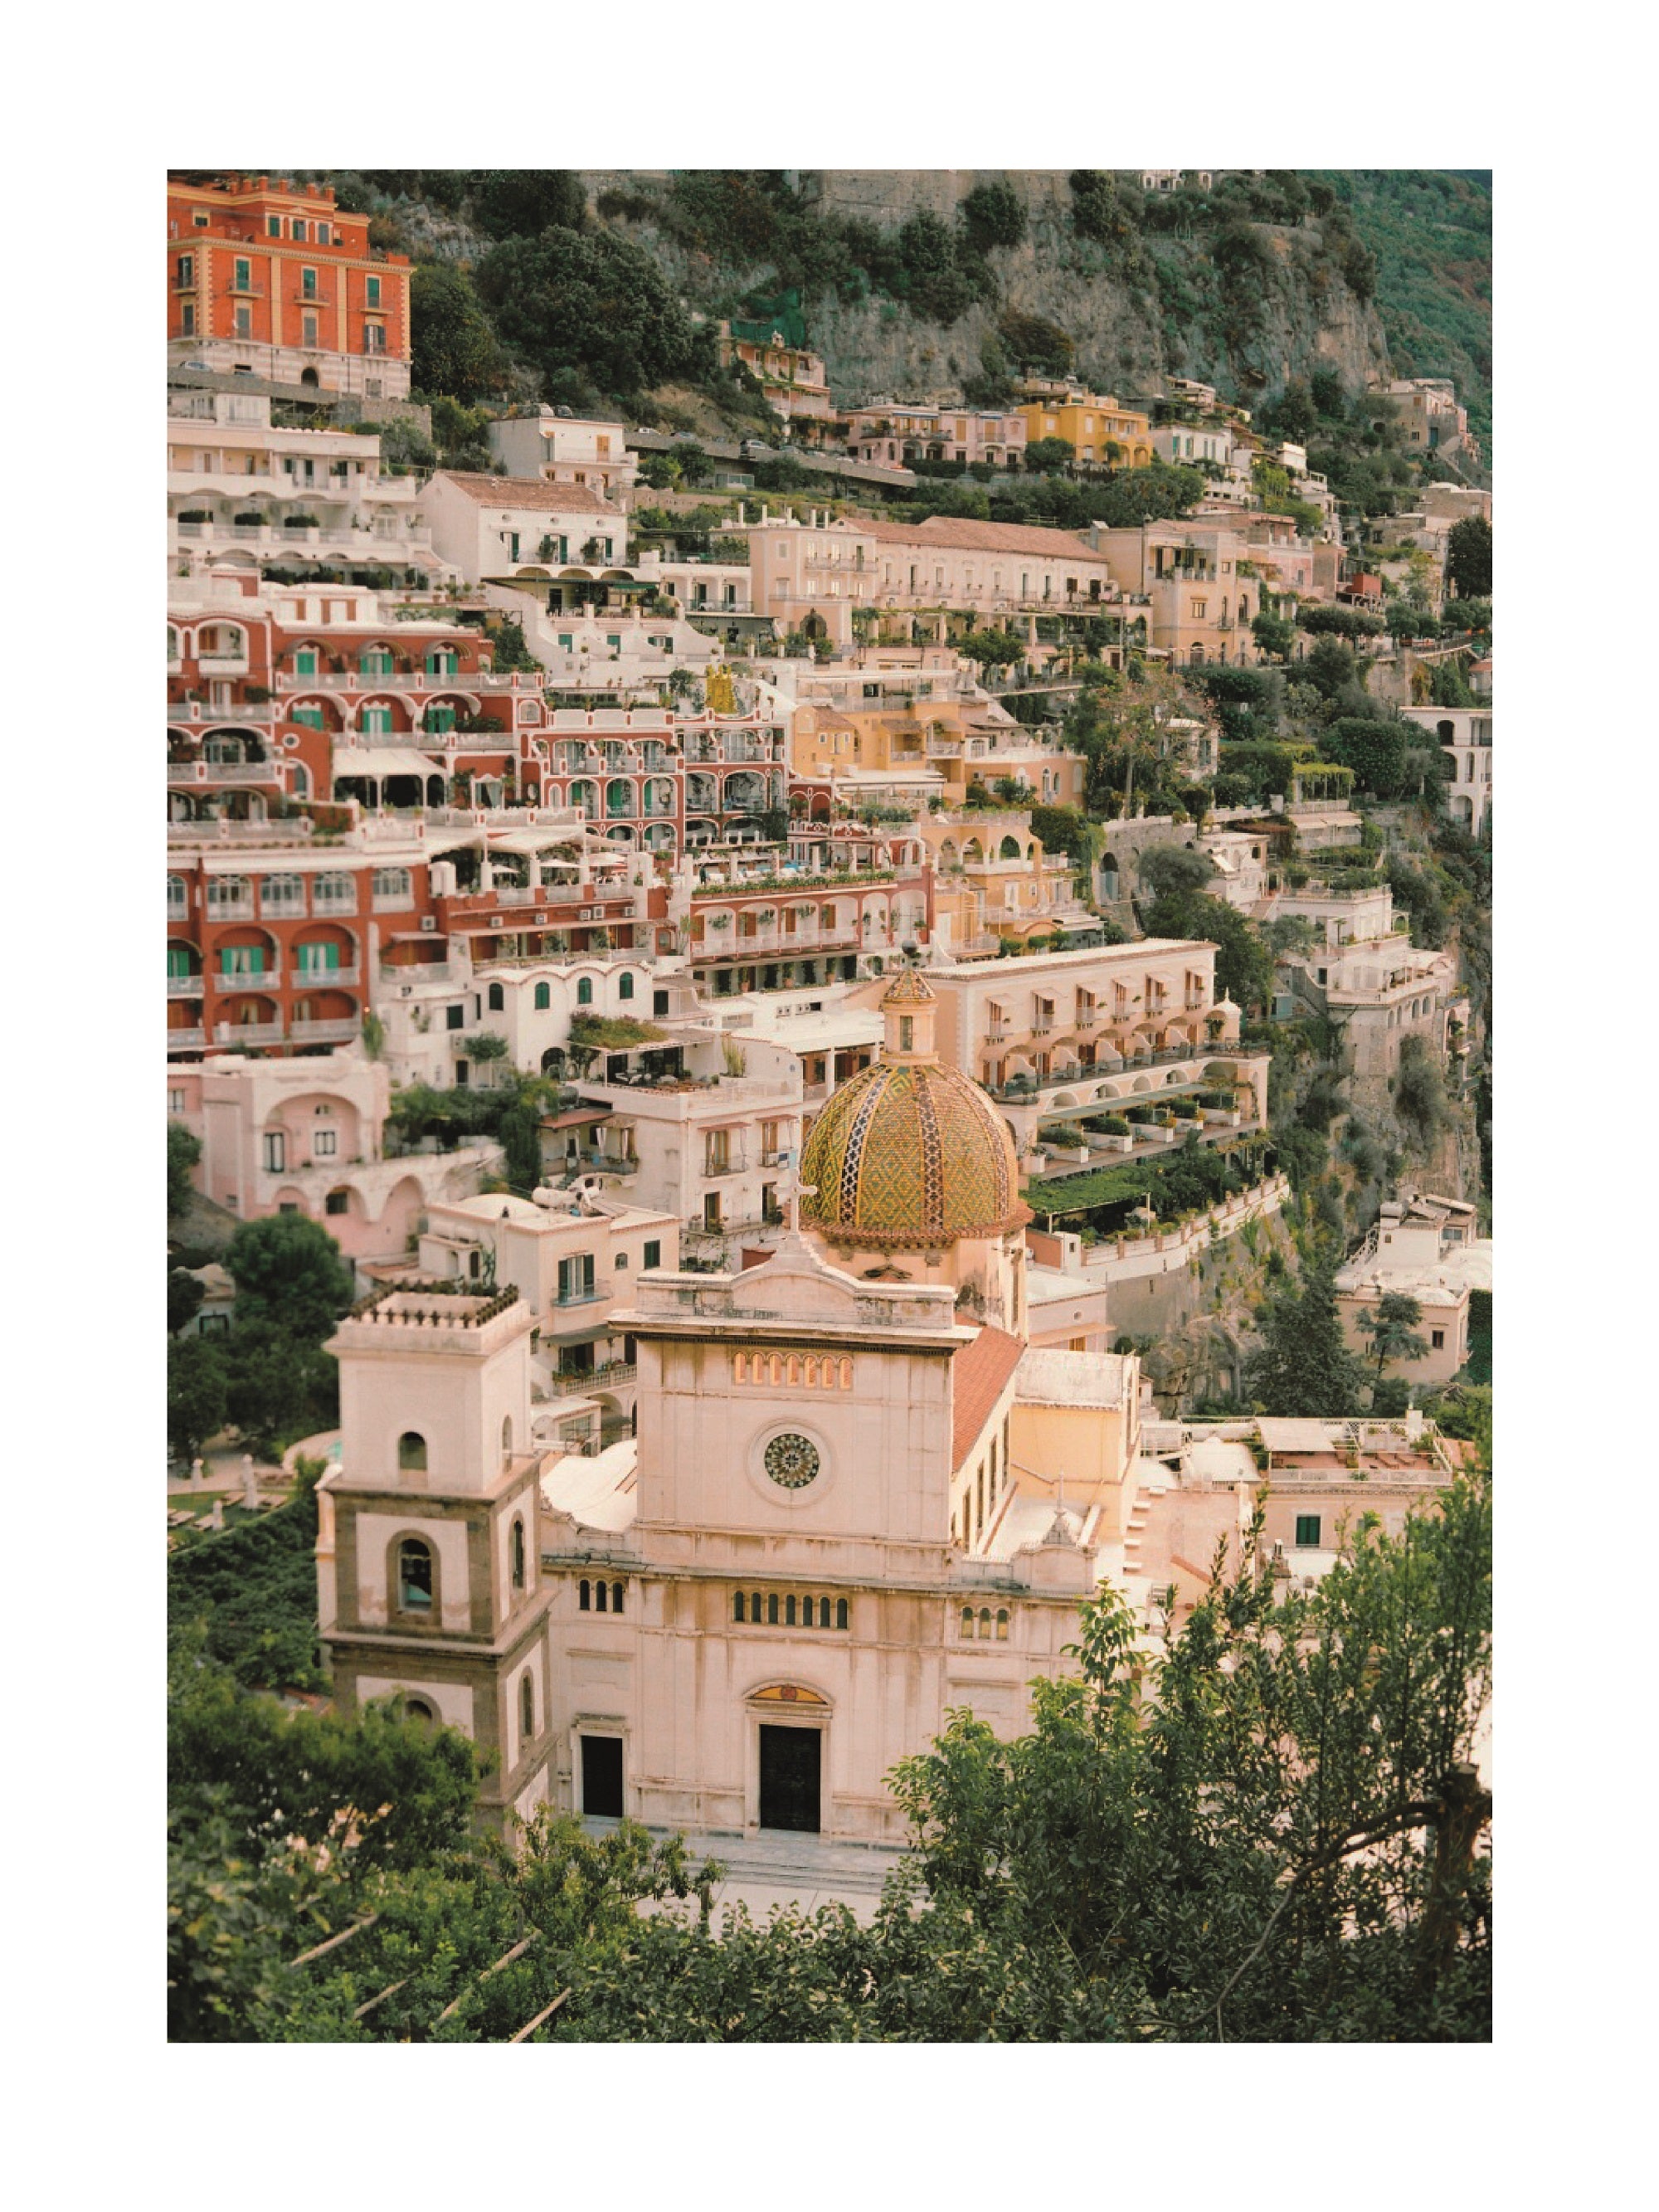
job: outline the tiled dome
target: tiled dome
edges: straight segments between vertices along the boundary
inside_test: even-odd
[[[800,1220],[835,1243],[887,1249],[922,1249],[999,1235],[1030,1217],[1019,1196],[1015,1152],[1006,1127],[983,1092],[967,1077],[929,1057],[877,1062],[837,1089],[815,1121],[804,1150],[800,1174],[814,1194],[801,1199]]]

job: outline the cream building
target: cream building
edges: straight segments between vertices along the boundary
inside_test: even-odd
[[[933,992],[912,973],[885,994],[884,1059],[838,1089],[815,1124],[802,1164],[801,1223],[770,1259],[740,1273],[641,1273],[632,1309],[610,1316],[637,1346],[637,1437],[594,1455],[528,1455],[532,1311],[518,1295],[424,1287],[380,1293],[343,1322],[331,1346],[342,1366],[341,1462],[319,1486],[319,1580],[322,1622],[342,1710],[395,1691],[496,1753],[483,1809],[510,1828],[544,1800],[585,1814],[742,1834],[763,1828],[890,1841],[903,1830],[885,1778],[965,1706],[1007,1736],[1028,1724],[1030,1680],[1066,1671],[1081,1601],[1126,1553],[1134,1521],[1142,1407],[1135,1361],[1027,1346],[1022,1206],[1009,1136],[980,1091],[933,1050]]]
[[[1370,1340],[1360,1325],[1361,1316],[1375,1312],[1380,1297],[1389,1293],[1413,1297],[1421,1308],[1422,1317],[1413,1331],[1424,1339],[1426,1352],[1418,1360],[1390,1359],[1382,1370],[1385,1376],[1431,1388],[1449,1382],[1468,1358],[1470,1292],[1492,1289],[1492,1242],[1474,1236],[1474,1206],[1467,1201],[1404,1189],[1397,1200],[1387,1202],[1360,1247],[1335,1273],[1336,1304],[1350,1346],[1371,1359]]]

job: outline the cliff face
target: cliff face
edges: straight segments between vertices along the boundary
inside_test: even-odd
[[[836,397],[857,404],[884,394],[927,399],[957,396],[963,379],[981,370],[981,349],[1009,309],[1057,324],[1075,343],[1074,374],[1127,399],[1156,392],[1167,374],[1198,377],[1249,405],[1322,364],[1335,369],[1351,392],[1387,371],[1387,349],[1376,310],[1350,290],[1316,220],[1291,228],[1252,223],[1256,256],[1243,270],[1218,269],[1201,240],[1150,230],[1129,248],[1108,248],[1076,234],[1066,171],[849,171],[799,172],[802,197],[823,216],[860,221],[890,234],[923,211],[950,223],[963,198],[977,185],[1007,182],[1026,206],[1026,234],[1018,245],[989,251],[1000,298],[975,304],[946,326],[876,292],[851,304],[825,292],[804,301],[811,343],[823,356]],[[693,306],[712,312],[771,274],[764,266],[742,267],[678,247],[647,218],[624,226],[653,252]],[[594,172],[585,179],[593,197],[615,178]]]

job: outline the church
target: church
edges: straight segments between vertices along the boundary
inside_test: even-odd
[[[482,1807],[509,1832],[539,1805],[708,1833],[786,1829],[879,1842],[903,1832],[885,1778],[965,1706],[1006,1735],[1028,1725],[1031,1678],[1067,1672],[1080,1600],[1121,1573],[1136,1490],[1143,1395],[1135,1358],[1028,1345],[1024,1224],[1012,1138],[986,1093],[937,1054],[933,992],[919,971],[902,971],[884,996],[882,1057],[832,1094],[801,1158],[797,1225],[767,1260],[737,1274],[644,1272],[625,1317],[637,1364],[637,1434],[589,1457],[540,1446],[531,1396],[532,1311],[515,1292],[425,1284],[383,1289],[351,1310],[330,1344],[341,1375],[341,1462],[319,1484],[319,1617],[341,1711],[398,1692],[410,1710],[461,1729],[492,1756]]]

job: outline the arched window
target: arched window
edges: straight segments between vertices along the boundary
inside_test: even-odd
[[[581,1006],[590,1006],[592,1002],[592,985],[591,978],[582,977],[578,979],[576,994],[577,1005]]]
[[[404,1471],[426,1471],[428,1468],[427,1441],[419,1432],[407,1431],[400,1436],[398,1443],[398,1468]]]
[[[619,998],[623,1000],[632,1000],[635,995],[635,980],[633,973],[624,970],[619,978],[618,993]]]
[[[836,1601],[836,1627],[840,1630],[846,1630],[848,1626],[848,1602],[844,1597]]]
[[[819,1600],[819,1626],[826,1629],[830,1626],[831,1620],[830,1601],[826,1596]]]
[[[428,1726],[431,1725],[436,1717],[433,1708],[427,1700],[418,1698],[406,1698],[404,1705],[404,1717]]]
[[[1018,859],[1020,855],[1020,848],[1018,840],[1012,836],[1006,836],[1001,842],[999,856],[1002,859]]]
[[[521,1740],[527,1741],[535,1735],[533,1677],[528,1669],[520,1679],[520,1726]]]
[[[783,1375],[782,1361],[779,1354],[770,1354],[768,1360],[769,1382],[775,1386],[781,1384]]]
[[[504,1467],[513,1456],[514,1443],[514,1434],[511,1415],[503,1418],[501,1427],[501,1461]]]
[[[751,1595],[750,1617],[754,1625],[761,1625],[763,1619],[762,1595],[757,1592]]]
[[[740,1591],[734,1594],[733,1607],[733,1620],[740,1624],[745,1622],[745,1601],[744,1594]]]
[[[590,1611],[592,1602],[591,1586],[589,1581],[585,1578],[580,1581],[578,1587],[578,1601],[579,1610]]]
[[[511,1572],[514,1589],[521,1590],[525,1588],[526,1570],[525,1531],[522,1519],[515,1517],[512,1527],[511,1545]]]
[[[787,1356],[787,1383],[791,1386],[798,1386],[800,1380],[800,1362],[798,1355],[792,1354]]]
[[[844,1389],[850,1389],[852,1386],[853,1364],[850,1358],[842,1358],[839,1364],[840,1387]]]
[[[399,1543],[398,1557],[398,1600],[399,1609],[406,1613],[431,1613],[434,1599],[434,1562],[430,1547],[419,1538],[406,1538]]]
[[[548,1011],[550,1006],[550,985],[545,981],[540,981],[534,986],[533,1006],[535,1011]]]
[[[804,1379],[806,1387],[818,1387],[819,1363],[816,1357],[809,1356],[805,1362]]]
[[[767,1613],[768,1625],[779,1625],[779,1598],[775,1591],[768,1595]]]
[[[601,1613],[608,1611],[609,1586],[601,1579],[596,1584],[596,1610]]]
[[[617,1614],[621,1614],[623,1611],[624,1584],[619,1581],[611,1585],[611,1611]]]
[[[785,1625],[793,1626],[797,1625],[797,1600],[793,1593],[787,1595],[785,1606]]]
[[[497,981],[489,984],[487,1001],[489,1012],[504,1011],[504,987]]]
[[[1008,1610],[1005,1608],[999,1610],[996,1615],[995,1630],[996,1640],[1006,1640],[1008,1637],[1010,1616]]]
[[[971,1607],[963,1607],[961,1613],[960,1634],[963,1639],[971,1639],[974,1634],[974,1613]]]
[[[981,1609],[979,1616],[978,1632],[981,1638],[987,1640],[990,1639],[992,1625],[990,1610],[988,1607]]]
[[[746,1382],[748,1376],[748,1354],[739,1352],[734,1355],[733,1366],[733,1382],[740,1384]]]

